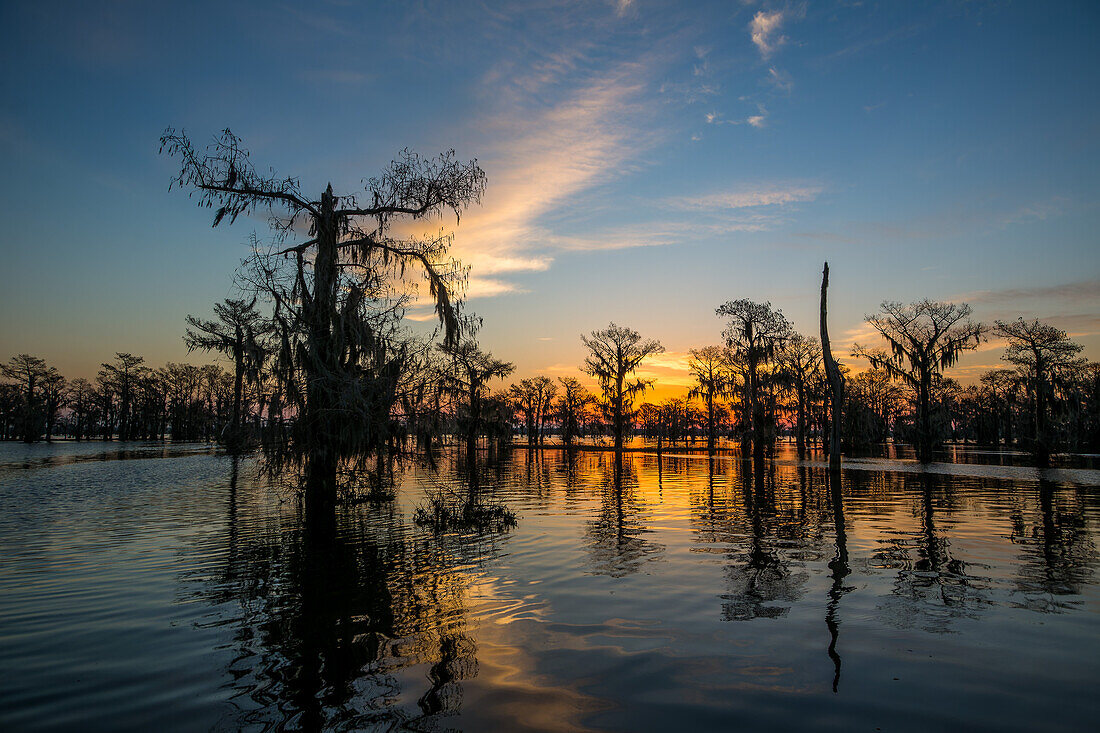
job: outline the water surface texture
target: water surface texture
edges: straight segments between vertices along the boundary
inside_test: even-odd
[[[1001,460],[922,469],[907,461],[860,460],[833,482],[819,464],[787,456],[760,473],[733,457],[627,454],[619,472],[610,453],[514,450],[483,459],[475,471],[445,453],[434,467],[414,460],[396,468],[397,494],[393,501],[352,503],[340,510],[337,539],[323,543],[303,533],[296,497],[259,476],[254,462],[233,460],[202,446],[0,445],[0,730],[730,730],[1083,730],[1100,715],[1100,596],[1097,573],[1100,472],[1087,468],[1040,471]],[[509,507],[518,522],[438,533],[414,523],[415,508],[440,495]]]

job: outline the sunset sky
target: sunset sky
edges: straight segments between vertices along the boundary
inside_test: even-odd
[[[226,126],[242,138],[257,166],[300,177],[304,191],[315,196],[328,184],[350,194],[405,147],[430,155],[453,147],[460,158],[477,158],[489,177],[486,196],[456,227],[454,253],[472,267],[469,306],[484,318],[482,345],[517,365],[517,376],[575,374],[583,356],[580,334],[618,321],[662,342],[668,350],[650,372],[678,390],[686,351],[720,340],[715,307],[728,299],[770,300],[808,334],[816,334],[817,289],[823,260],[832,266],[831,328],[839,357],[855,339],[869,340],[863,318],[883,301],[929,298],[970,302],[980,320],[1038,316],[1067,330],[1100,360],[1100,2],[669,2],[359,3],[334,1],[309,7],[295,3],[4,3],[0,8],[3,93],[0,102],[0,187],[3,203],[0,360],[24,351],[44,357],[70,377],[91,375],[118,350],[143,354],[153,365],[188,359],[182,340],[185,314],[208,315],[214,301],[232,295],[231,277],[252,232],[267,233],[260,218],[211,229],[210,213],[167,186],[176,163],[158,155],[158,137],[169,124],[203,142]],[[1002,364],[996,342],[967,357],[954,375],[965,379]]]

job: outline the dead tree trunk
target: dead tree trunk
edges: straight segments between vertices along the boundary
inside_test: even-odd
[[[840,433],[843,404],[843,378],[832,355],[827,326],[827,294],[829,270],[827,261],[824,265],[820,301],[820,334],[825,371],[829,384],[829,401],[828,420],[830,433],[829,446],[829,462],[831,470],[839,470],[841,465],[840,444]]]

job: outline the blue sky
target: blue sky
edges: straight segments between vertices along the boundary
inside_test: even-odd
[[[116,350],[142,353],[154,364],[187,358],[181,338],[185,313],[208,314],[213,301],[231,295],[232,272],[262,220],[210,229],[210,215],[167,186],[174,165],[156,153],[165,126],[183,127],[200,142],[226,126],[243,138],[257,164],[300,177],[305,191],[354,191],[405,146],[426,154],[450,148],[481,163],[490,178],[484,202],[455,228],[455,253],[472,266],[469,306],[485,319],[481,342],[526,374],[572,374],[583,357],[579,335],[615,320],[661,340],[669,350],[654,373],[675,385],[687,349],[718,341],[721,326],[713,308],[731,298],[771,300],[808,333],[816,333],[816,296],[823,259],[832,264],[832,330],[838,351],[868,334],[861,319],[883,300],[965,300],[980,319],[1040,316],[1070,331],[1100,359],[1100,90],[1100,5],[1095,3],[875,2],[634,2],[562,3],[180,3],[5,3],[0,9],[4,92],[0,100],[0,197],[3,201],[0,358],[25,350],[45,357],[70,376],[89,375]],[[996,342],[966,358],[957,375],[966,378],[1000,363]]]

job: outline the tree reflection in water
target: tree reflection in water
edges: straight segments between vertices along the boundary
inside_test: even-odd
[[[1084,586],[1091,581],[1097,559],[1096,549],[1085,522],[1085,499],[1080,488],[1059,488],[1048,480],[1040,480],[1037,493],[1037,515],[1025,516],[1025,508],[1018,505],[1012,515],[1013,527],[1010,540],[1026,549],[1017,572],[1016,586],[1022,598],[1019,606],[1042,612],[1059,613],[1083,604],[1079,597]]]
[[[917,631],[950,632],[958,619],[977,619],[997,605],[1015,605],[1045,612],[1067,611],[1091,584],[1097,554],[1085,517],[1097,500],[1086,490],[1048,484],[1010,494],[992,486],[1007,502],[983,504],[1001,525],[973,512],[956,479],[945,475],[849,470],[838,476],[820,468],[669,456],[616,461],[612,454],[534,454],[516,451],[504,468],[447,462],[448,490],[460,506],[493,507],[505,488],[530,508],[569,506],[592,495],[599,501],[584,529],[587,573],[638,580],[653,559],[683,560],[654,539],[666,537],[680,497],[687,495],[692,551],[720,564],[721,620],[799,624],[808,617],[791,607],[813,605],[821,657],[828,656],[832,692],[840,690],[842,664],[867,620],[841,620],[857,584],[879,623]],[[501,525],[451,524],[441,533],[407,520],[396,501],[365,503],[340,510],[336,539],[313,538],[287,506],[279,517],[254,496],[256,487],[247,480],[238,485],[235,468],[229,489],[226,566],[210,591],[210,599],[230,608],[236,658],[230,669],[239,710],[228,727],[279,725],[301,729],[404,727],[431,729],[454,724],[463,704],[463,680],[492,677],[492,641],[482,641],[481,664],[473,630],[470,568],[494,558]],[[1021,557],[1006,574],[983,567],[982,536],[959,522],[1009,529]],[[821,591],[808,597],[809,567],[817,568]],[[849,550],[877,541],[874,554]],[[700,589],[713,599],[713,586]]]
[[[742,475],[742,493],[749,537],[748,547],[732,551],[729,557],[736,561],[727,568],[726,577],[728,592],[723,595],[723,619],[731,621],[742,621],[760,618],[778,618],[787,614],[791,606],[803,593],[803,586],[810,576],[802,571],[792,571],[792,559],[781,552],[780,547],[793,545],[779,536],[785,529],[800,532],[805,525],[794,516],[794,505],[781,514],[776,505],[774,465],[770,472],[758,461],[751,472],[747,470],[750,463],[744,461]]]
[[[954,503],[949,481],[942,475],[924,472],[912,478],[903,474],[880,474],[875,479],[886,483],[885,490],[897,496],[912,494],[906,482],[915,480],[917,492],[915,512],[919,527],[916,531],[897,531],[893,537],[880,541],[883,545],[874,557],[878,567],[897,571],[891,596],[880,605],[883,620],[900,628],[919,628],[925,631],[942,633],[950,631],[953,620],[961,618],[976,619],[982,606],[991,602],[983,595],[989,586],[989,579],[968,573],[968,564],[952,555],[950,541],[945,532],[938,527],[939,515],[949,515]],[[864,478],[857,472],[853,472],[850,479],[854,487],[863,488]]]
[[[837,648],[839,639],[840,622],[839,611],[841,598],[855,588],[844,585],[844,579],[851,573],[847,547],[847,535],[841,477],[839,472],[830,471],[826,474],[826,485],[831,499],[835,532],[835,556],[828,564],[831,573],[832,583],[828,593],[828,600],[826,614],[826,623],[830,636],[828,654],[834,665],[834,675],[832,683],[832,689],[834,693],[838,692],[841,673],[842,660]],[[808,468],[800,468],[801,472],[809,472]]]
[[[587,525],[586,538],[589,554],[589,572],[596,575],[622,577],[638,572],[646,562],[658,559],[664,551],[664,546],[643,536],[651,531],[646,525],[642,505],[634,499],[638,486],[638,476],[633,462],[624,464],[622,454],[613,456],[609,454],[601,457],[599,468],[602,474],[599,486],[600,504],[597,516]]]
[[[300,511],[286,512],[272,525],[263,508],[243,506],[235,461],[229,486],[226,566],[208,593],[212,602],[233,605],[240,610],[216,622],[233,626],[234,661],[229,669],[237,714],[225,725],[237,728],[254,726],[309,730],[408,726],[431,729],[438,718],[458,715],[462,701],[461,682],[478,674],[477,647],[468,627],[467,595],[470,576],[461,570],[492,552],[492,534],[501,527],[470,529],[441,536],[411,527],[393,501],[362,504],[339,511],[335,536],[312,533],[302,524]],[[426,689],[412,702],[415,691],[402,695],[410,674],[402,670],[426,664]],[[462,494],[476,501],[480,497],[475,467]]]

